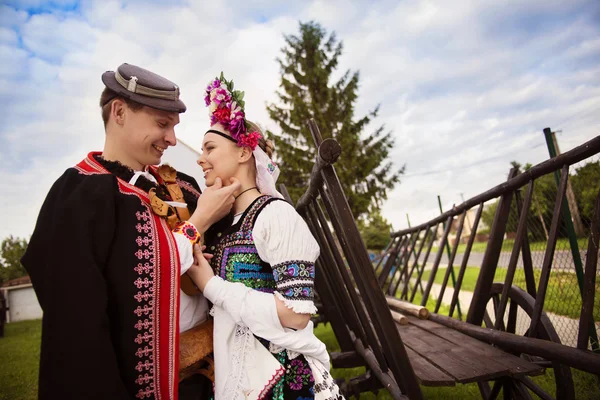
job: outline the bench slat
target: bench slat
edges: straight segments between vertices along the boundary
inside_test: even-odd
[[[413,318],[409,318],[409,323],[420,327],[459,346],[467,346],[471,349],[478,352],[484,352],[493,357],[494,362],[502,364],[509,368],[509,373],[511,376],[540,375],[544,373],[544,368],[528,361],[471,337],[432,321]]]

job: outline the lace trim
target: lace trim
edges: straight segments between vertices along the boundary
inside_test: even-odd
[[[271,342],[269,342],[269,352],[271,352],[273,354],[277,354],[286,349],[284,349],[284,348],[275,344]]]
[[[246,362],[250,361],[251,353],[251,344],[254,338],[248,327],[242,326],[236,324],[234,338],[231,351],[231,369],[225,383],[223,393],[226,400],[231,399],[235,399],[238,394],[247,392],[247,390],[244,386],[243,378],[244,374],[243,368]]]
[[[291,350],[287,350],[287,353],[289,360],[292,360],[296,358],[302,354]]]
[[[317,308],[312,300],[293,300],[288,298],[277,291],[274,292],[279,299],[283,301],[285,306],[290,309],[299,314],[314,314],[318,313]]]

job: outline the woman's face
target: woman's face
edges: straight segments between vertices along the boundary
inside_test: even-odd
[[[197,162],[203,170],[206,186],[209,187],[213,185],[217,177],[221,178],[223,184],[228,183],[230,178],[235,176],[238,171],[239,165],[238,160],[240,156],[241,148],[234,142],[214,133],[209,132],[204,137],[202,151],[201,155]],[[229,132],[223,128],[223,126],[217,123],[210,128],[219,131],[229,136]]]

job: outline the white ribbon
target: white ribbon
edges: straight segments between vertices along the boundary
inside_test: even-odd
[[[280,171],[275,162],[272,161],[265,151],[260,148],[260,146],[257,146],[253,152],[255,158],[256,170],[256,183],[259,191],[263,194],[283,199],[283,196],[276,190],[276,182],[280,173]]]
[[[157,184],[157,180],[156,179],[152,174],[147,171],[135,171],[135,172],[132,178],[130,179],[129,184],[134,186],[140,176],[143,176],[152,182],[156,184]]]

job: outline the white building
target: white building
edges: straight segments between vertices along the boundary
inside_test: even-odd
[[[178,139],[177,145],[173,147],[169,147],[164,154],[161,161],[164,164],[169,164],[178,171],[180,171],[195,178],[202,190],[205,188],[204,175],[201,167],[196,162],[200,156],[200,153],[185,143]]]
[[[3,293],[6,303],[7,311],[6,322],[16,322],[25,320],[38,319],[42,318],[42,311],[31,283],[30,278],[27,276],[21,278],[15,279],[4,283],[0,289]]]

